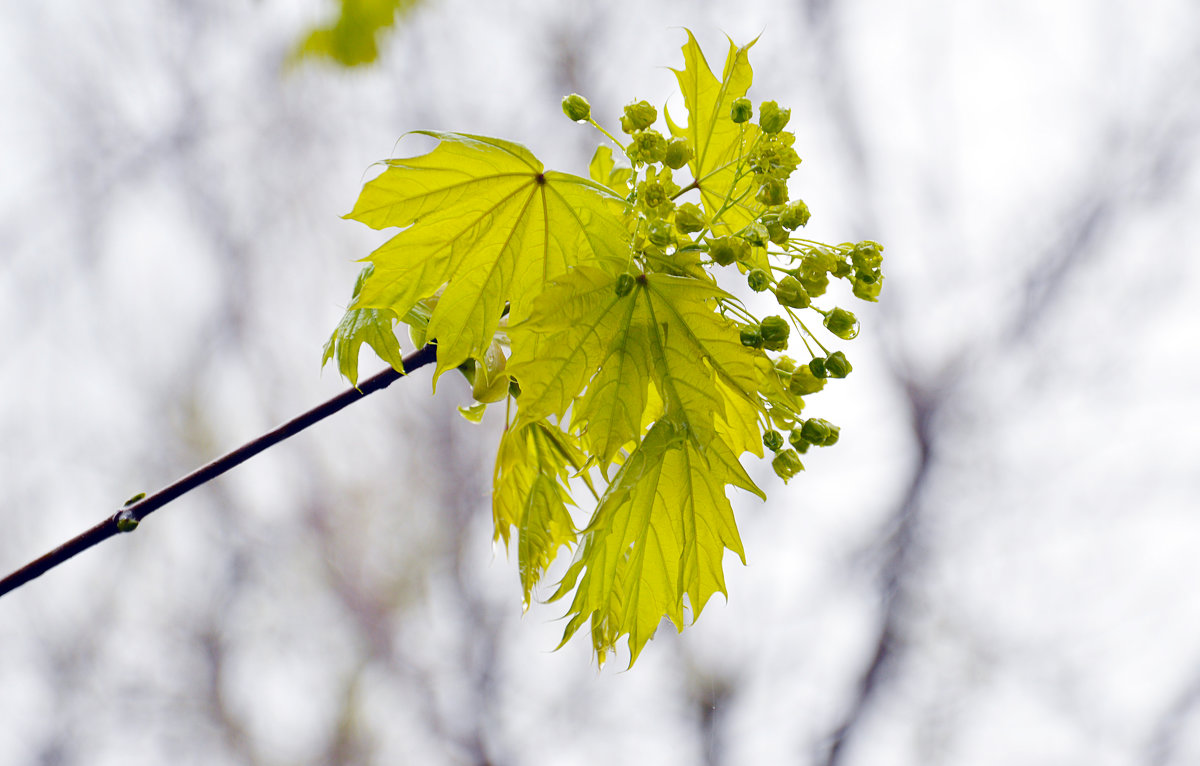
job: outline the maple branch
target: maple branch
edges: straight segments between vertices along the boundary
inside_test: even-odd
[[[364,381],[359,386],[351,388],[201,467],[157,492],[129,504],[91,528],[11,573],[0,581],[0,597],[116,534],[133,530],[141,520],[151,513],[192,490],[216,478],[252,457],[285,440],[370,394],[382,389],[411,372],[435,360],[437,348],[431,343],[403,358],[404,373],[388,368]]]

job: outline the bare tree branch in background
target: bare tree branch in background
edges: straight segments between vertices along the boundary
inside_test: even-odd
[[[1167,766],[1174,762],[1180,738],[1188,733],[1187,727],[1200,705],[1200,672],[1193,668],[1192,674],[1167,710],[1161,715],[1151,731],[1146,747],[1146,766]]]
[[[831,734],[825,762],[831,766],[842,763],[845,757],[845,748],[852,740],[879,692],[888,682],[888,674],[904,650],[904,621],[910,607],[909,580],[916,565],[922,497],[930,470],[935,466],[938,435],[936,420],[947,397],[949,383],[929,391],[910,379],[905,384],[913,432],[916,440],[918,457],[904,495],[889,521],[889,527],[881,543],[883,561],[878,572],[882,613],[873,652],[859,680],[850,705],[841,721]]]
[[[683,649],[683,670],[685,675],[687,699],[696,717],[697,745],[703,756],[705,766],[719,766],[729,762],[730,713],[735,710],[738,703],[737,697],[744,684],[738,673],[730,673],[706,666]]]

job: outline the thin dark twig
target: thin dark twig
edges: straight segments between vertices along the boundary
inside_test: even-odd
[[[281,425],[274,429],[201,467],[157,492],[124,507],[91,528],[46,554],[18,569],[0,581],[0,597],[86,550],[121,532],[132,531],[146,516],[190,491],[212,480],[254,456],[298,433],[368,395],[384,388],[407,374],[435,360],[436,354],[435,346],[428,345],[403,358],[405,374],[389,368]]]

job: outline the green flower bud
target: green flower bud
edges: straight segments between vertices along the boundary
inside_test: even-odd
[[[780,224],[790,231],[806,225],[810,218],[810,212],[806,204],[800,199],[789,204],[788,206],[780,216]]]
[[[814,377],[824,379],[828,377],[828,375],[825,364],[825,358],[817,357],[809,362],[808,367]]]
[[[626,106],[624,110],[624,115],[621,119],[622,131],[630,133],[647,128],[657,120],[657,111],[655,107],[643,100]]]
[[[800,435],[810,444],[816,447],[831,447],[836,444],[842,430],[827,420],[820,418],[809,418],[800,426]]]
[[[128,511],[122,511],[117,518],[117,528],[119,532],[125,533],[134,531],[139,525],[139,520],[133,514]]]
[[[790,109],[781,109],[775,101],[765,101],[760,106],[760,117],[759,121],[760,127],[764,133],[771,134],[779,133],[787,124],[790,118]]]
[[[671,225],[665,221],[657,220],[649,223],[647,230],[647,239],[653,244],[660,247],[664,247],[674,242],[674,236]]]
[[[826,328],[837,337],[848,340],[857,336],[859,329],[857,320],[853,313],[840,308],[835,308],[825,316],[823,323]]]
[[[772,467],[774,471],[785,483],[805,468],[795,450],[788,449],[777,453],[772,461]]]
[[[788,439],[788,444],[802,454],[806,453],[810,445],[803,437],[801,427],[791,429]]]
[[[744,262],[749,258],[751,251],[751,246],[749,242],[739,237],[732,237],[731,244],[734,250],[736,260],[740,262]]]
[[[714,262],[723,266],[730,265],[736,260],[737,254],[732,239],[728,237],[721,237],[709,240],[709,253]]]
[[[789,374],[796,369],[796,362],[789,356],[784,355],[774,361],[774,366],[776,370],[782,373],[785,372]]]
[[[760,186],[756,196],[756,200],[765,205],[770,206],[781,205],[787,202],[788,196],[788,192],[786,184],[779,180],[771,178],[767,180]]]
[[[587,121],[590,117],[590,104],[587,99],[578,94],[573,93],[562,100],[562,110],[567,117],[573,121],[578,122]]]
[[[775,291],[777,301],[782,305],[794,308],[807,308],[811,302],[809,296],[800,282],[795,276],[789,274],[783,277],[777,285]]]
[[[627,273],[623,273],[618,277],[615,288],[616,296],[623,297],[627,295],[632,291],[635,284],[635,280],[633,276]]]
[[[828,250],[822,249],[812,251],[805,255],[802,264],[804,268],[828,273],[833,271],[836,267],[838,256]]]
[[[786,348],[791,326],[780,316],[768,316],[760,323],[760,330],[763,340],[763,344],[766,349],[778,351]]]
[[[692,203],[686,203],[676,208],[675,219],[675,226],[682,233],[687,234],[699,231],[705,228],[706,224],[703,212],[700,207]]]
[[[647,210],[652,210],[666,204],[670,199],[661,184],[648,184],[644,181],[638,185],[637,191],[641,196],[641,202]]]
[[[673,169],[678,169],[684,166],[693,157],[694,153],[690,144],[685,139],[675,139],[668,144],[663,162],[669,167]]]
[[[762,441],[765,447],[773,452],[777,452],[784,446],[784,438],[777,430],[769,430],[763,434]]]
[[[881,291],[882,280],[878,279],[868,282],[861,278],[855,280],[853,284],[853,294],[860,299],[873,302],[877,301],[879,295]]]
[[[819,446],[825,447],[834,445],[838,442],[840,434],[840,428],[832,423],[827,423],[830,432],[828,437]]]
[[[789,392],[796,396],[801,396],[816,393],[823,389],[826,381],[813,374],[810,365],[802,365],[793,370],[789,386]]]
[[[631,158],[650,164],[660,162],[665,156],[667,148],[666,140],[659,132],[652,130],[645,130],[634,134],[634,144],[631,148]]]
[[[750,166],[754,173],[760,176],[768,176],[784,180],[799,166],[801,159],[792,147],[783,142],[776,136],[767,136],[767,140],[761,142],[749,157]]]
[[[817,445],[817,447],[831,447],[838,442],[838,436],[842,429],[828,421],[820,418],[808,418],[800,428],[800,437],[806,442]]]
[[[802,260],[800,266],[792,272],[799,280],[811,298],[819,297],[824,294],[829,285],[829,281],[826,271],[822,266],[821,259],[811,256],[805,256]]]
[[[853,370],[852,366],[845,356],[843,352],[837,351],[830,355],[825,361],[825,366],[828,376],[832,378],[844,378]]]
[[[766,291],[770,286],[770,276],[765,270],[756,268],[751,270],[747,275],[747,283],[751,290],[758,292]]]
[[[823,296],[829,284],[829,279],[825,273],[811,274],[805,273],[802,271],[796,274],[798,278],[808,294],[813,298]]]
[[[757,326],[744,326],[740,332],[740,341],[743,346],[759,349],[763,347],[763,339],[760,331]]]
[[[839,258],[835,260],[834,267],[830,273],[837,278],[847,278],[852,272],[852,267],[846,260]]]
[[[856,270],[865,271],[874,271],[880,267],[882,260],[882,246],[872,241],[864,241],[857,244],[851,252],[851,262]]]
[[[730,118],[735,123],[744,123],[752,117],[753,113],[753,106],[749,99],[745,98],[739,98],[732,104]]]
[[[829,422],[822,419],[814,418],[810,418],[803,423],[801,427],[801,438],[810,443],[816,445],[821,445],[830,433]]]
[[[787,230],[776,220],[766,223],[769,241],[782,247],[789,241],[790,236]]]
[[[749,224],[738,232],[736,236],[755,246],[765,246],[769,239],[769,233],[766,227],[761,223],[756,221]]]

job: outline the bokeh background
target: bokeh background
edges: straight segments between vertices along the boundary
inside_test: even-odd
[[[122,3],[16,0],[0,9],[0,440],[0,569],[8,571],[103,518],[134,492],[155,489],[345,387],[332,369],[319,370],[321,347],[348,300],[355,263],[386,237],[343,219],[375,162],[404,151],[399,136],[418,127],[496,135],[527,144],[551,167],[582,173],[599,136],[560,115],[560,97],[578,90],[611,125],[627,101],[668,99],[686,25],[719,67],[727,42],[754,39],[755,97],[789,105],[803,163],[792,185],[813,210],[810,236],[832,242],[873,238],[886,244],[883,301],[859,312],[865,332],[847,348],[856,372],[811,403],[843,429],[839,446],[809,456],[807,472],[785,487],[754,465],[772,500],[735,499],[750,564],[727,560],[730,593],[680,636],[666,626],[627,673],[620,657],[598,672],[580,639],[557,651],[560,605],[536,604],[523,616],[514,562],[492,545],[488,495],[497,424],[469,425],[455,411],[469,396],[449,375],[433,396],[424,370],[158,512],[134,534],[111,541],[0,600],[0,764],[643,764],[1188,764],[1200,762],[1200,280],[1200,6],[1191,0],[759,1],[425,0],[400,19],[371,68],[285,62],[306,31],[335,14],[328,0],[131,0]]]

